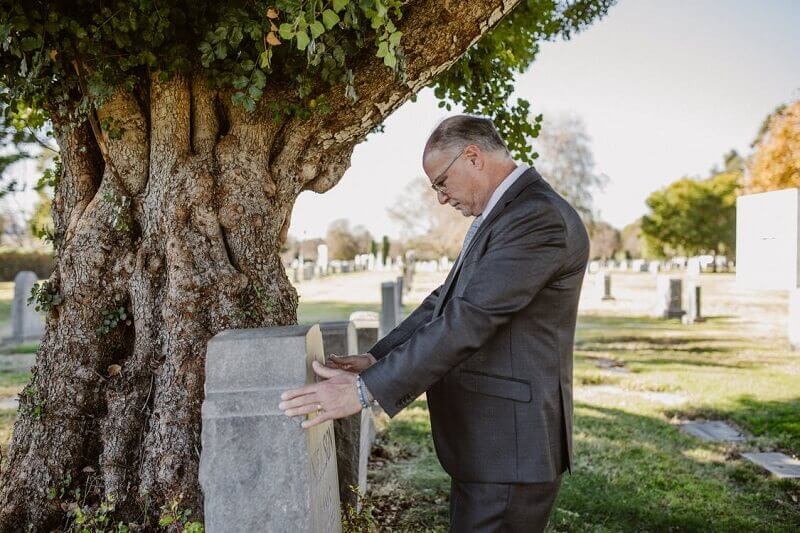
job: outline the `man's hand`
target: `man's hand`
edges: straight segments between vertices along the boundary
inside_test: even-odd
[[[301,424],[303,428],[309,428],[329,420],[343,418],[359,412],[362,408],[358,395],[356,384],[356,373],[326,367],[314,360],[312,364],[314,372],[325,380],[314,384],[284,392],[281,396],[281,402],[278,407],[289,417],[317,413],[314,418],[306,420]]]
[[[329,368],[343,370],[358,373],[362,372],[374,364],[376,360],[371,354],[367,353],[365,354],[346,356],[338,356],[334,354],[331,354],[326,365]]]

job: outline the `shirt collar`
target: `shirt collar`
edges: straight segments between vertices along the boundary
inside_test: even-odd
[[[481,222],[487,218],[496,204],[502,196],[524,172],[530,168],[526,163],[521,163],[516,166],[516,168],[503,179],[494,191],[480,216]]]

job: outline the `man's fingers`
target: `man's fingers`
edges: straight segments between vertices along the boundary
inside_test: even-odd
[[[326,378],[331,378],[336,376],[340,374],[343,370],[329,368],[323,365],[316,360],[312,362],[312,367],[315,373],[321,377]]]
[[[315,393],[317,389],[317,384],[312,384],[300,388],[288,390],[281,394],[281,400],[289,400],[301,396]]]
[[[294,408],[285,409],[284,414],[289,417],[311,414],[312,413],[317,412],[320,405],[319,403],[315,403],[311,404],[308,404],[300,407]]]
[[[312,419],[306,420],[301,423],[301,428],[308,429],[333,418],[329,412],[326,411],[321,413],[317,416]]]
[[[300,407],[308,405],[315,405],[319,404],[319,399],[317,393],[311,393],[280,402],[278,407],[283,410]]]

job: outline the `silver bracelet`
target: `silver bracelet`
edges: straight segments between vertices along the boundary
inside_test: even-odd
[[[357,390],[359,398],[360,403],[362,407],[362,409],[366,409],[370,407],[367,401],[366,393],[364,387],[363,381],[359,375],[357,375],[356,382]]]

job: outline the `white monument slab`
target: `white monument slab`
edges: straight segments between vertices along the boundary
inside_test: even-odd
[[[746,437],[740,432],[723,421],[694,421],[690,422],[685,422],[680,425],[681,430],[688,434],[698,438],[706,442],[734,442],[745,441]]]
[[[736,275],[737,283],[745,288],[783,290],[792,290],[800,287],[800,189],[794,188],[756,194],[744,195],[737,198],[737,230]]]

